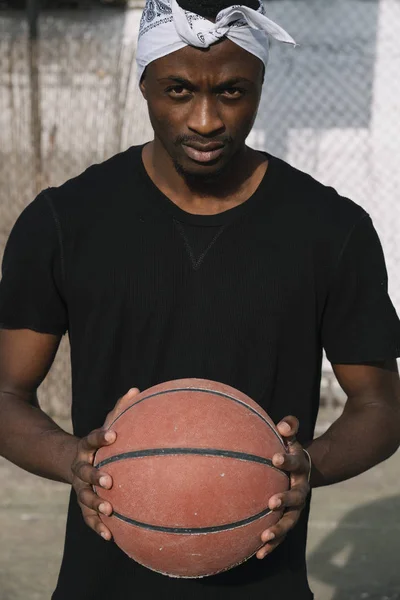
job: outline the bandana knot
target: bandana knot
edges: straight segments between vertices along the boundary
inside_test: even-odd
[[[235,5],[220,11],[216,17],[215,23],[195,13],[183,9],[178,5],[177,0],[147,0],[141,20],[137,53],[138,75],[139,81],[145,69],[151,62],[178,50],[188,45],[201,48],[209,47],[225,37],[252,54],[256,56],[267,66],[269,55],[269,40],[271,36],[279,41],[296,45],[294,39],[282,28],[266,16],[263,1],[259,0],[259,6],[257,10],[241,5]]]

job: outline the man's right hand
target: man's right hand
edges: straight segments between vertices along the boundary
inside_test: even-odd
[[[113,482],[111,476],[104,471],[100,471],[93,466],[95,454],[99,448],[113,444],[116,439],[116,433],[108,428],[118,415],[126,409],[140,392],[138,388],[133,388],[119,400],[114,408],[108,415],[102,428],[95,430],[78,442],[77,453],[72,465],[73,478],[72,485],[77,495],[78,501],[86,524],[107,541],[113,539],[110,531],[101,520],[99,514],[110,516],[113,510],[111,504],[100,499],[94,491],[92,485],[106,489],[111,489]]]

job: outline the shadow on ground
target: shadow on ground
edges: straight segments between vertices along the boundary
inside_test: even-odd
[[[359,506],[345,515],[338,523],[335,529],[322,540],[308,557],[309,574],[317,581],[330,586],[335,590],[332,600],[400,600],[400,496],[391,496]]]

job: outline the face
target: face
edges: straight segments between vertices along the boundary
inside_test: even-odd
[[[170,157],[178,171],[189,176],[209,177],[218,174],[228,166],[233,157],[245,149],[245,141],[253,126],[260,101],[265,66],[260,60],[229,40],[225,40],[212,46],[206,51],[188,46],[174,53],[155,61],[148,66],[141,84],[142,92],[148,104],[150,118],[155,134],[155,138]]]

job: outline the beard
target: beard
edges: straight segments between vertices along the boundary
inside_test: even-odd
[[[206,169],[193,172],[180,162],[179,158],[171,156],[175,170],[179,176],[183,178],[187,186],[198,194],[208,196],[212,190],[214,195],[219,195],[218,188],[222,185],[225,195],[227,190],[227,182],[233,177],[227,177],[228,171],[228,167],[231,167],[232,155],[227,162],[223,161],[220,165],[209,163],[208,167],[212,165],[212,169],[204,168]],[[174,147],[180,147],[183,143],[193,141],[198,141],[198,137],[194,136],[180,136],[174,143]],[[229,147],[234,142],[231,137],[226,136],[217,140],[222,142]]]
[[[225,196],[228,191],[229,185],[225,180],[224,174],[227,174],[230,163],[224,164],[211,172],[201,173],[195,173],[187,171],[184,167],[178,160],[174,159],[173,164],[176,171],[184,180],[189,189],[201,196],[203,195],[207,197],[211,194],[217,197],[220,196]]]

